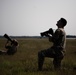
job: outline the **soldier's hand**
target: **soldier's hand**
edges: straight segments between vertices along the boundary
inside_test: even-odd
[[[51,28],[50,27],[49,32],[52,36],[54,33],[53,29]]]

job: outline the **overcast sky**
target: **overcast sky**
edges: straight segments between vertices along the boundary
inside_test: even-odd
[[[21,36],[25,35],[24,36],[28,35],[26,36],[33,36],[40,35],[40,31],[41,32],[48,30],[50,28],[56,29],[57,28],[56,25],[57,21],[62,17],[66,19],[67,21],[68,22],[66,28],[65,26],[65,30],[68,36],[69,35],[76,35],[76,0],[0,0],[0,35],[4,35],[6,33],[9,35]]]

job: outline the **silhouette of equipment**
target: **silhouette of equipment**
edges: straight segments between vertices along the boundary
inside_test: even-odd
[[[50,29],[44,32],[43,32],[39,34],[43,37],[44,36],[48,37],[50,34],[53,36],[54,32],[52,28],[50,28]]]
[[[10,41],[12,44],[13,42],[13,40],[6,34],[4,34],[4,37]]]

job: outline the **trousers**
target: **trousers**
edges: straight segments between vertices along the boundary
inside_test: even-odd
[[[42,70],[43,65],[45,57],[52,58],[53,58],[53,61],[54,69],[61,69],[61,62],[64,56],[64,53],[61,52],[63,51],[57,48],[51,48],[53,47],[43,50],[42,49],[39,53],[38,51],[38,69],[41,70]]]

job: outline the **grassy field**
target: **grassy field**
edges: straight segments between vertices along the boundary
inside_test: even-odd
[[[37,71],[38,56],[37,56],[39,51],[50,47],[51,45],[52,47],[52,43],[49,42],[47,38],[46,39],[30,38],[22,38],[18,39],[17,37],[18,42],[19,40],[19,45],[17,53],[14,55],[9,55],[11,56],[7,55],[0,55],[0,75],[76,75],[76,69],[73,68],[76,67],[76,39],[67,39],[66,50],[66,55],[63,61],[62,62],[62,68],[64,68],[60,71],[55,71],[53,70],[53,66],[52,59],[50,58],[45,58],[45,61],[43,67],[43,71],[39,72],[40,71]],[[7,40],[3,38],[1,39],[0,40],[0,50],[5,49],[4,46],[6,41]]]

